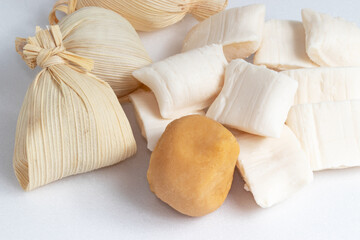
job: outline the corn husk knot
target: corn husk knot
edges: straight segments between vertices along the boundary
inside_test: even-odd
[[[36,58],[36,64],[41,67],[43,68],[47,68],[48,67],[57,64],[61,64],[66,62],[60,57],[56,55],[64,51],[64,47],[63,46],[59,46],[52,49],[40,49]]]
[[[93,67],[93,61],[75,54],[67,51],[63,44],[62,39],[62,35],[60,29],[58,25],[50,26],[49,30],[44,30],[39,27],[36,28],[36,37],[29,37],[28,39],[18,38],[16,41],[16,49],[18,53],[22,56],[24,60],[30,68],[35,68],[37,65],[44,69],[58,64],[64,64],[68,65],[77,70],[81,72],[85,72],[90,71]]]
[[[215,14],[219,12],[220,12],[226,8],[228,4],[228,0],[210,0],[212,1],[206,0],[190,0],[189,3],[190,6],[188,12],[192,14],[197,20],[202,21]]]

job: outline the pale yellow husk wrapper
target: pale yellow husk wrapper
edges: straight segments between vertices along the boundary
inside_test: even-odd
[[[60,27],[63,37],[63,44],[68,51],[90,59],[94,60],[94,69],[90,72],[110,84],[118,98],[124,97],[139,87],[141,83],[134,79],[131,74],[135,70],[151,63],[151,60],[140,39],[137,33],[130,23],[124,18],[118,14],[110,10],[97,7],[85,7],[63,18],[58,24]]]
[[[93,170],[115,164],[136,153],[136,143],[129,123],[123,110],[110,86],[106,82],[87,72],[92,68],[93,61],[67,51],[62,41],[62,36],[59,26],[55,25],[48,30],[37,29],[36,36],[28,38],[25,46],[23,39],[17,39],[16,44],[17,50],[31,67],[39,66],[43,68],[28,89],[19,115],[16,132],[14,157],[13,162],[15,173],[21,186],[28,191],[68,176]]]
[[[226,8],[229,0],[58,0],[55,4],[49,16],[49,20],[50,24],[54,24],[58,22],[56,15],[56,11],[60,11],[69,14],[82,7],[95,6],[112,10],[118,13],[129,21],[133,25],[136,30],[143,31],[151,31],[163,28],[179,22],[187,13],[191,13],[197,20],[202,21],[210,16],[219,12]]]

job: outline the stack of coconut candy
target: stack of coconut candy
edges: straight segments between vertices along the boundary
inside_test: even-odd
[[[245,182],[245,189],[251,191],[258,206],[269,207],[285,200],[311,182],[314,171],[360,166],[360,29],[353,23],[308,9],[301,10],[302,21],[274,20],[265,21],[265,5],[258,4],[224,10],[227,1],[213,1],[185,7],[182,16],[164,16],[163,25],[145,14],[129,16],[121,5],[127,1],[114,0],[112,10],[86,5],[87,0],[56,4],[50,15],[50,22],[59,23],[46,30],[37,28],[35,37],[17,39],[16,48],[28,65],[33,68],[38,65],[43,68],[28,90],[19,117],[16,135],[14,162],[15,172],[22,188],[30,190],[67,176],[92,170],[117,163],[135,154],[136,144],[131,128],[118,100],[128,97],[133,104],[142,133],[152,154],[148,175],[151,190],[161,199],[182,213],[192,216],[204,215],[218,208],[226,198],[231,185],[235,164]],[[191,125],[190,115],[201,115],[193,119],[195,126],[203,117],[205,125],[210,120],[225,125],[223,132],[230,131],[237,143],[236,159],[229,166],[230,174],[214,173],[212,183],[200,178],[202,174],[192,171],[190,178],[199,179],[193,186],[184,186],[179,182],[184,171],[201,166],[202,172],[208,169],[217,156],[210,156],[201,162],[176,165],[176,161],[189,158],[205,159],[207,153],[186,145],[179,154],[170,146],[182,132],[198,132]],[[172,24],[181,19],[187,12],[198,14],[201,21],[190,30],[184,40],[182,52],[158,62],[152,63],[135,30],[150,31]],[[69,14],[58,22],[55,14],[58,9]],[[222,195],[214,206],[208,198],[217,194]],[[160,155],[169,157],[161,160],[162,166],[155,166]],[[222,146],[215,136],[210,146]],[[180,170],[167,172],[173,162]],[[190,122],[190,126],[176,122],[182,119]],[[153,170],[160,168],[159,176],[153,177]],[[201,139],[188,133],[188,139]],[[196,211],[197,203],[206,209]],[[151,11],[143,6],[142,12]],[[205,139],[197,144],[207,144]],[[225,151],[226,147],[215,151]],[[220,185],[230,181],[230,185]],[[203,180],[207,183],[199,186]]]

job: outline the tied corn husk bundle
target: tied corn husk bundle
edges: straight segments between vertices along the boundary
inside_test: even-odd
[[[151,60],[146,51],[137,33],[127,20],[114,12],[106,9],[94,7],[83,8],[65,17],[58,23],[63,37],[62,41],[65,48],[70,52],[94,60],[94,67],[92,73],[101,79],[109,83],[119,98],[124,96],[131,92],[140,86],[140,83],[132,77],[132,72],[137,69],[149,64]],[[23,39],[25,45],[27,39]]]
[[[110,86],[106,82],[87,72],[93,65],[92,61],[67,51],[62,41],[63,37],[58,25],[53,25],[50,30],[43,30],[37,27],[36,36],[28,38],[25,47],[21,38],[15,42],[17,50],[29,65],[33,67],[37,65],[43,68],[32,83],[27,92],[19,115],[16,132],[15,147],[13,162],[16,175],[22,187],[26,190],[30,190],[70,175],[86,172],[117,163],[133,155],[136,151],[136,145],[130,125],[123,110]]]
[[[50,24],[55,24],[59,21],[56,16],[56,11],[60,11],[69,14],[83,7],[94,6],[100,7],[112,10],[124,17],[133,25],[136,30],[143,31],[151,31],[169,26],[176,23],[182,19],[187,13],[191,13],[195,18],[201,21],[216,13],[220,12],[227,6],[228,0],[59,0],[54,6],[49,16],[49,20]]]

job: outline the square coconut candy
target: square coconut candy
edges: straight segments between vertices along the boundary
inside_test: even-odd
[[[288,112],[294,101],[294,97],[298,86],[297,82],[285,74],[279,73],[262,66],[257,66],[240,59],[232,61],[226,69],[224,86],[220,93],[209,108],[206,116],[207,116],[223,124],[239,130],[261,136],[276,137],[280,137],[283,126],[287,117]]]

